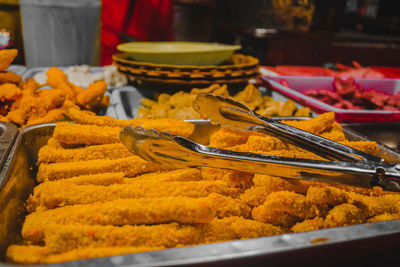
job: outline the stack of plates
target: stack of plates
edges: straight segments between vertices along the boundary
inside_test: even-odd
[[[113,55],[114,64],[118,67],[119,71],[127,75],[130,80],[135,83],[141,85],[145,84],[160,85],[206,86],[214,83],[235,84],[243,84],[248,82],[248,80],[256,78],[259,74],[258,67],[260,62],[256,58],[239,54],[232,54],[237,47],[232,47],[220,45],[212,45],[201,44],[202,51],[198,51],[198,44],[194,50],[194,43],[172,44],[168,43],[161,46],[158,43],[149,45],[157,45],[158,50],[151,52],[144,52],[142,47],[136,47],[133,49],[131,43],[129,49],[124,46],[118,48],[125,53]],[[193,62],[189,66],[187,62]],[[189,49],[193,49],[190,53],[189,54]],[[177,50],[172,50],[177,46]]]

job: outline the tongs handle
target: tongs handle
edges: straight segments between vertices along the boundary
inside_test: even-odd
[[[383,159],[361,151],[330,140],[269,118],[264,117],[256,113],[245,105],[228,98],[206,94],[199,94],[193,104],[194,108],[200,113],[203,118],[206,117],[213,122],[236,128],[247,129],[253,129],[271,135],[291,144],[307,150],[324,158],[331,160],[347,161],[356,162],[361,160],[366,161],[381,163]]]
[[[237,152],[209,147],[199,144],[182,137],[177,136],[173,137],[167,133],[163,132],[159,134],[154,130],[146,130],[141,127],[133,128],[129,126],[123,129],[120,134],[120,140],[130,151],[146,160],[149,160],[160,164],[178,168],[204,166],[248,172],[264,174],[281,177],[311,180],[321,182],[333,183],[370,188],[375,185],[381,186],[386,190],[400,192],[400,173],[397,169],[397,164],[387,164],[371,163],[362,161],[356,162],[322,161],[278,157],[262,154]]]

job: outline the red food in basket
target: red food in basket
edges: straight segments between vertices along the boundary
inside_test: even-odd
[[[306,95],[312,97],[337,108],[344,109],[361,110],[359,109],[396,111],[400,110],[400,92],[394,96],[374,89],[365,90],[362,86],[356,84],[353,77],[346,79],[335,78],[334,83],[334,89],[332,90],[325,89],[309,90],[305,92]]]

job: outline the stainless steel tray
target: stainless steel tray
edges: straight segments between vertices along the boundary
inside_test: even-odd
[[[252,264],[266,265],[289,264],[296,264],[319,265],[327,263],[360,262],[375,256],[378,260],[382,255],[388,261],[400,251],[398,244],[400,240],[400,221],[391,221],[334,228],[308,232],[234,241],[141,253],[61,263],[52,266],[167,266],[199,265],[238,266]],[[0,174],[1,187],[0,198],[0,266],[16,266],[4,262],[6,248],[9,244],[16,243],[22,239],[20,234],[25,215],[24,203],[36,184],[35,180],[37,169],[36,163],[38,151],[47,141],[52,134],[55,124],[42,124],[21,129],[14,145]],[[207,121],[194,121],[198,130],[191,138],[198,141],[214,131],[216,127],[209,127]],[[400,162],[400,155],[380,145],[380,150],[387,159]],[[351,132],[346,131],[346,135],[353,140],[359,140],[360,137]]]

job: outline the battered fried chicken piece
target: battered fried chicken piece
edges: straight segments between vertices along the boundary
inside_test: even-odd
[[[84,90],[83,90],[76,96],[77,104],[82,107],[89,110],[93,109],[94,111],[105,106],[101,106],[101,101],[107,89],[107,84],[103,81],[98,81],[91,84]]]
[[[334,130],[335,131],[324,132],[319,135],[324,138],[332,140],[336,142],[343,142],[347,141],[345,136],[343,132],[344,131]]]
[[[251,209],[245,202],[239,199],[235,199],[231,197],[215,193],[213,193],[209,195],[209,197],[214,203],[216,207],[216,216],[220,218],[234,216],[238,216],[246,218],[250,218]]]
[[[399,213],[400,211],[399,207],[400,199],[400,195],[396,194],[390,194],[384,195],[380,197],[371,197],[351,192],[350,191],[347,195],[348,202],[355,205],[360,208],[363,213],[363,217],[373,217],[385,213]]]
[[[11,83],[20,86],[24,83],[23,82],[21,75],[18,74],[13,72],[7,71],[0,71],[0,84],[9,83]]]
[[[0,50],[0,71],[3,71],[7,69],[11,64],[15,58],[18,54],[18,50],[16,49],[2,49],[4,50]]]
[[[240,199],[245,202],[248,206],[253,207],[259,206],[264,203],[265,200],[269,193],[266,188],[267,187],[261,186],[253,186],[245,191],[244,193],[240,195]]]
[[[45,116],[41,117],[35,117],[31,118],[26,122],[26,126],[38,124],[48,123],[66,120],[65,112],[63,109],[57,108],[59,109],[55,109],[48,111],[48,112]]]
[[[212,193],[218,193],[233,197],[237,196],[238,190],[227,186],[226,182],[220,181],[200,181],[180,182],[138,181],[138,183],[122,184],[114,184],[109,186],[89,185],[78,185],[67,183],[43,183],[39,192],[35,192],[30,198],[29,204],[40,205],[40,210],[50,209],[55,207],[80,204],[87,204],[97,202],[103,202],[110,201],[122,198],[140,198],[184,196],[189,197],[205,197]],[[38,208],[34,206],[29,206],[28,210],[34,210]]]
[[[294,225],[291,229],[291,231],[295,233],[311,231],[318,230],[326,228],[325,219],[321,217],[316,217],[312,219],[305,220]]]
[[[55,88],[60,90],[65,94],[66,98],[71,99],[69,100],[75,101],[76,99],[76,95],[74,90],[70,84],[67,76],[63,71],[56,67],[52,67],[46,72],[47,78],[47,83],[51,88]]]
[[[283,142],[279,139],[271,136],[262,136],[252,135],[248,137],[247,144],[250,152],[266,152],[274,150],[281,150],[288,149],[288,145]]]
[[[69,148],[56,147],[49,145],[44,146],[39,150],[38,159],[38,163],[52,163],[71,162],[91,160],[98,159],[115,159],[127,157],[132,156],[132,153],[128,151],[124,145],[120,143],[114,144],[96,145],[79,148],[67,149]]]
[[[117,255],[145,252],[164,249],[164,247],[148,247],[144,246],[136,247],[106,247],[94,248],[90,247],[73,250],[67,252],[56,254],[51,254],[47,247],[35,246],[31,246],[13,245],[8,248],[7,253],[7,257],[8,261],[15,263],[24,264],[35,264],[56,263],[68,261],[74,261],[84,259],[99,257],[107,257]]]
[[[265,188],[268,193],[279,191],[290,191],[301,194],[305,194],[310,186],[314,185],[316,182],[297,179],[283,178],[266,175],[259,174],[255,174],[253,181],[256,186],[261,186]]]
[[[10,83],[5,83],[0,85],[0,101],[3,102],[9,100],[15,101],[16,100],[22,96],[22,90],[14,84]]]
[[[346,141],[342,142],[339,142],[347,146],[363,151],[370,154],[378,156],[379,154],[377,143],[372,141]]]
[[[258,151],[256,152],[259,153],[266,154],[268,155],[280,157],[295,158],[312,159],[315,160],[324,160],[326,161],[327,160],[310,152],[303,150],[296,148],[298,149],[284,150],[275,150],[266,152]]]
[[[233,99],[242,103],[246,105],[252,109],[252,110],[256,110],[255,109],[263,104],[263,99],[260,92],[257,87],[256,88],[254,84],[249,83],[245,88],[245,89],[241,91],[236,95],[233,98]]]
[[[216,207],[215,198],[206,197],[200,198],[178,197],[147,198],[129,199],[118,199],[110,202],[68,206],[29,214],[26,218],[22,230],[22,234],[25,239],[38,242],[44,239],[44,232],[48,224],[52,223],[66,225],[80,224],[91,225],[113,225],[120,226],[128,224],[132,225],[139,224],[152,224],[173,222],[186,223],[208,223],[214,218],[216,211]]]
[[[302,219],[307,219],[315,217],[319,215],[319,211],[317,207],[311,203],[307,201],[306,197],[302,195],[293,192],[285,191],[281,191],[277,192],[274,192],[268,195],[264,203],[261,205],[253,209],[252,214],[253,218],[258,221],[265,222],[272,213],[272,217],[276,212],[284,212]]]
[[[344,226],[362,223],[365,218],[360,210],[354,205],[346,203],[336,206],[330,211],[326,217],[325,222],[326,227],[335,227]]]
[[[202,167],[201,170],[202,175],[204,180],[221,180],[225,181],[231,186],[239,188],[243,190],[245,190],[252,186],[252,179],[254,175],[253,173],[242,172],[238,171],[222,169],[214,168]]]
[[[149,161],[146,161],[137,156],[132,156],[130,157],[110,160],[106,159],[93,160],[63,163],[41,164],[37,174],[37,181],[40,182],[57,180],[82,175],[97,174],[111,172],[123,172],[127,176],[134,176],[142,173],[165,170],[169,168]]]
[[[329,112],[321,114],[318,117],[303,121],[281,121],[284,123],[306,131],[318,135],[324,132],[332,130],[332,128],[335,122],[335,116],[334,112]],[[339,126],[334,126],[337,127]]]
[[[68,122],[58,122],[54,130],[53,138],[61,143],[69,145],[82,144],[86,145],[95,144],[104,144],[119,143],[119,134],[122,128],[116,127],[101,126],[91,125],[84,125]]]
[[[388,214],[390,213],[384,213],[373,217],[367,220],[371,223],[376,222],[384,221],[395,220],[399,220],[400,218],[400,213]]]
[[[255,132],[249,132],[237,130],[235,130],[225,127],[221,127],[221,128],[210,136],[210,141],[209,146],[219,148],[225,148],[234,146],[246,143],[250,135],[262,135],[262,134]]]
[[[191,123],[170,119],[143,119],[121,120],[117,119],[107,116],[97,116],[86,113],[76,109],[70,109],[69,114],[70,118],[78,123],[96,125],[100,126],[121,127],[131,126],[134,127],[141,126],[146,129],[154,129],[159,132],[168,132],[172,135],[178,136],[189,137],[193,133],[194,129],[194,125]]]
[[[344,203],[347,201],[347,196],[346,192],[340,189],[333,187],[329,186],[319,187],[312,186],[308,188],[308,189],[306,197],[307,200],[312,203],[317,204],[336,205]]]

